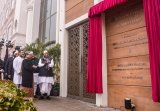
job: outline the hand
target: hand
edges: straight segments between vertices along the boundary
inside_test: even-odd
[[[6,76],[9,74],[5,73],[5,77]]]
[[[11,75],[8,75],[8,78],[11,78]]]
[[[35,65],[33,65],[32,68],[36,69],[38,67]]]
[[[45,64],[48,64],[47,60],[46,62],[45,60]]]

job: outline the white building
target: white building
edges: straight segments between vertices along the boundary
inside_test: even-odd
[[[0,0],[0,41],[1,39],[10,40],[14,45],[15,46],[19,46],[23,47],[27,44],[29,44],[35,41],[38,37],[43,41],[46,43],[46,42],[53,41],[59,41],[57,32],[59,28],[58,29],[59,22],[58,24],[59,18],[59,12],[58,14],[59,9],[58,4],[59,6],[59,0]],[[5,47],[3,47],[1,53],[2,51],[1,57],[3,58],[5,54]]]

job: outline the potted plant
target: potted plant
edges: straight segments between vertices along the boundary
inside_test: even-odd
[[[55,83],[53,87],[53,96],[59,96],[59,90],[60,88],[59,83]]]
[[[33,51],[33,52],[37,58],[38,58],[42,57],[42,53],[46,48],[45,44],[43,44],[38,38],[34,43],[31,44],[27,44],[25,48],[23,49],[26,51]]]
[[[13,82],[9,81],[0,81],[0,111],[37,111],[33,104],[33,101],[30,99],[26,101],[25,99],[24,101],[24,98],[26,94],[21,90],[17,88]]]

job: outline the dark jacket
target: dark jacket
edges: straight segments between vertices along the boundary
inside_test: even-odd
[[[22,63],[22,86],[25,87],[32,88],[33,86],[33,70],[32,66],[33,66],[32,60],[24,59]]]
[[[48,67],[48,65],[44,65],[44,66],[39,68],[39,76],[42,77],[53,77],[53,74],[52,67]],[[44,63],[45,61],[45,59],[43,58],[41,58],[41,62]],[[49,62],[51,62],[52,58],[49,58]]]
[[[0,69],[4,69],[4,61],[0,59]]]
[[[32,64],[38,66],[39,61],[39,59],[37,58],[33,58],[32,60]],[[34,69],[34,73],[39,73],[39,67],[35,68],[37,69]]]
[[[13,67],[13,63],[14,57],[9,57],[6,62],[5,67],[5,73],[8,73],[6,74],[11,76],[11,78],[9,79],[13,80],[14,71]]]

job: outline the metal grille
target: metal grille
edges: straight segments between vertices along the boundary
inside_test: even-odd
[[[94,99],[96,98],[95,94],[87,94],[86,91],[86,79],[87,67],[87,63],[88,59],[87,61],[88,55],[88,23],[86,23],[82,25],[82,29],[83,43],[82,42],[83,46],[83,54],[82,59],[83,57],[82,62],[83,60],[82,65],[83,63],[82,71],[83,69],[82,73],[83,71],[83,97],[87,98]]]
[[[69,53],[68,76],[68,96],[75,98],[75,97],[82,100],[82,99],[87,101],[94,102],[95,102],[95,98],[96,98],[95,94],[87,94],[86,91],[86,79],[87,67],[88,49],[88,23],[83,23],[85,24],[80,25],[77,27],[73,28],[69,30]]]
[[[79,87],[80,80],[79,75],[80,71],[79,73],[79,66],[80,60],[79,62],[80,46],[80,27],[75,27],[77,28],[74,28],[70,30],[69,31],[69,62],[68,77],[68,94],[73,96],[77,96],[81,95],[79,93],[80,88]]]

